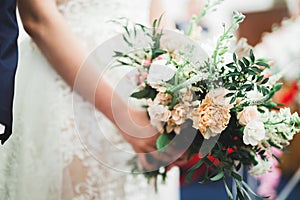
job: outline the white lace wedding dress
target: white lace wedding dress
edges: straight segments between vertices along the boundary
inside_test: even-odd
[[[30,39],[25,39],[20,46],[20,64],[16,79],[16,89],[14,109],[14,134],[7,143],[0,149],[0,200],[54,200],[65,199],[88,200],[92,199],[101,200],[144,200],[159,199],[152,185],[148,185],[146,179],[141,176],[135,177],[128,173],[130,167],[125,164],[131,156],[125,157],[117,152],[110,152],[109,147],[113,146],[133,152],[114,127],[101,113],[96,113],[97,124],[92,123],[94,109],[77,95],[72,92],[70,88],[51,67],[35,45]],[[148,20],[149,0],[66,0],[58,4],[60,10],[69,23],[71,28],[82,40],[87,49],[92,50],[104,41],[120,31],[119,27],[109,21],[118,17],[124,17],[147,24]],[[73,98],[75,98],[83,120],[75,124],[72,103]],[[106,136],[94,134],[99,129],[98,124]],[[97,154],[90,153],[89,148],[93,148]],[[85,139],[84,145],[78,134]]]

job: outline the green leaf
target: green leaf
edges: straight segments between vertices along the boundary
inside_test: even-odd
[[[247,182],[241,181],[242,185],[252,194],[257,197],[261,197],[257,195],[252,189],[253,188],[249,188],[251,187],[246,183]]]
[[[257,73],[260,73],[264,70],[257,68],[259,67],[254,67],[250,68],[253,69],[251,70]]]
[[[235,102],[237,97],[235,96],[231,99],[230,104],[231,104]]]
[[[223,171],[219,171],[219,173],[213,177],[209,179],[212,181],[218,181],[224,177],[224,172]]]
[[[228,97],[230,97],[234,95],[236,94],[234,93],[229,93],[225,95],[226,99]]]
[[[257,89],[257,91],[261,93],[262,91],[261,86],[260,85],[256,85]]]
[[[131,97],[138,99],[148,98],[147,97],[148,92],[145,88],[144,90],[142,90],[135,92],[132,94],[131,93]]]
[[[273,88],[276,93],[278,91],[282,88],[283,84],[283,83],[279,83],[275,84],[275,86]]]
[[[149,98],[151,98],[153,100],[156,96],[157,92],[156,90],[152,88],[147,85],[146,88],[145,88],[142,90],[135,92],[132,94],[131,93],[131,97],[138,99]]]
[[[244,199],[251,200],[251,198],[248,192],[247,190],[246,192],[246,188],[245,190],[242,186],[241,189],[243,193],[243,194],[246,198]]]
[[[236,53],[233,53],[233,59],[236,64],[237,61],[237,57]]]
[[[239,97],[244,97],[244,93],[243,95],[242,91],[239,91],[236,96]]]
[[[123,56],[123,53],[118,51],[114,51],[115,55],[114,53],[114,57],[119,57]]]
[[[236,167],[236,170],[240,170],[240,169],[242,165],[242,164],[243,163],[239,162]]]
[[[269,68],[270,67],[267,63],[263,62],[257,62],[256,65],[261,66],[265,66],[263,67]]]
[[[255,61],[255,57],[253,53],[253,51],[254,50],[250,49],[250,58],[253,64]]]
[[[244,57],[242,58],[244,63],[245,63],[246,66],[249,66],[250,64],[249,60],[246,58]]]
[[[229,87],[228,90],[232,90],[230,91],[235,90],[237,89],[237,87],[233,85]]]
[[[257,72],[256,72],[252,70],[248,70],[247,72],[248,74],[253,76],[257,76]]]
[[[240,60],[239,59],[238,63],[241,67],[244,71],[246,68],[244,63]]]
[[[192,177],[193,176],[195,172],[193,171],[192,171],[188,173],[185,178],[185,182],[188,183],[191,181]]]
[[[223,179],[224,185],[224,186],[226,190],[229,200],[233,200],[233,196],[232,193],[229,188],[226,182],[225,178]]]
[[[204,162],[204,159],[200,159],[198,162],[189,169],[187,170],[190,171],[194,171],[200,167]]]
[[[245,90],[249,88],[252,88],[252,84],[245,84],[240,87],[241,90]]]
[[[222,49],[221,49],[218,54],[220,56],[224,55],[228,50],[227,47]]]
[[[266,84],[269,80],[269,78],[265,78],[262,82],[261,84]]]
[[[168,145],[170,141],[168,135],[166,134],[161,134],[158,138],[156,142],[156,146],[159,152],[161,152],[165,150],[165,149]]]
[[[131,47],[134,45],[124,36],[126,35],[122,35],[124,41]]]
[[[259,75],[256,81],[259,82],[264,78],[264,75],[261,75],[260,77]]]
[[[242,177],[237,173],[232,171],[232,174],[231,172],[232,177],[240,182],[242,181]]]
[[[237,193],[236,200],[246,200],[243,195],[241,190],[238,186],[237,189]]]
[[[238,72],[231,72],[225,75],[226,76],[228,77],[233,76],[239,76],[241,74]]]
[[[152,55],[153,53],[152,58],[152,60],[163,54],[167,53],[167,51],[160,49],[154,49],[156,48],[152,49]]]
[[[232,62],[228,64],[225,65],[228,67],[232,69],[236,69],[236,67],[234,63]]]

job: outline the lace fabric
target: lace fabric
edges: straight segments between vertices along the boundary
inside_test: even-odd
[[[94,119],[95,112],[93,107],[79,96],[73,93],[71,89],[64,81],[51,67],[31,40],[24,40],[20,47],[20,63],[16,79],[16,90],[14,108],[14,134],[1,151],[0,158],[0,199],[25,200],[39,200],[44,199],[51,200],[68,199],[81,200],[100,199],[111,200],[158,199],[153,187],[147,183],[143,176],[134,177],[130,174],[117,171],[102,164],[90,153],[86,147],[93,148],[105,159],[121,165],[126,163],[129,157],[121,158],[117,155],[110,154],[107,139],[115,146],[132,151],[130,147],[122,138],[114,126],[100,113],[96,111],[97,124],[91,123]],[[99,44],[118,32],[118,28],[109,21],[120,16],[144,23],[147,22],[148,10],[148,0],[71,0],[59,2],[59,9],[69,23],[71,28],[81,39],[87,49],[92,50]],[[82,121],[75,124],[74,115],[72,104],[73,98],[78,102]],[[107,137],[95,134],[95,130],[99,130],[98,124]],[[84,138],[85,145],[78,135],[79,131]]]

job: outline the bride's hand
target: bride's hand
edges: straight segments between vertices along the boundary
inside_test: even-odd
[[[170,154],[163,152],[158,152],[156,146],[156,141],[160,134],[150,123],[150,121],[145,110],[139,110],[128,108],[128,115],[125,120],[119,119],[117,123],[122,135],[127,142],[131,144],[134,150],[137,154],[139,161],[146,170],[155,170],[159,168],[163,163],[167,163],[170,159]]]

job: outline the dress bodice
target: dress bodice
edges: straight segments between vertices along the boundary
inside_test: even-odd
[[[94,107],[84,100],[69,87],[66,83],[49,64],[43,55],[29,38],[20,44],[20,58],[16,81],[16,90],[14,108],[14,134],[6,148],[0,155],[0,199],[22,199],[26,200],[53,199],[61,200],[70,199],[74,200],[111,199],[116,200],[155,199],[154,187],[148,186],[144,177],[135,178],[129,173],[131,168],[126,163],[135,154],[128,144],[124,141],[118,131],[102,113],[95,111]],[[59,10],[69,24],[68,28],[74,32],[89,52],[105,41],[120,32],[122,28],[110,21],[120,17],[125,17],[144,24],[148,23],[149,0],[57,0]],[[122,157],[117,153],[109,151],[114,146],[119,149],[131,151],[130,158]],[[81,120],[76,121],[73,107],[74,101]],[[48,36],[55,40],[55,35]],[[141,196],[136,196],[137,190]]]
[[[132,21],[141,23],[147,25],[149,24],[149,14],[150,0],[58,0],[58,6],[60,11],[68,21],[73,31],[79,35],[82,39],[86,40],[87,37],[89,41],[88,47],[92,48],[115,35],[121,31],[122,31],[121,27],[113,23],[112,20],[115,20],[121,17],[125,17]]]

